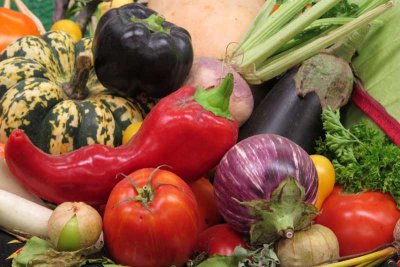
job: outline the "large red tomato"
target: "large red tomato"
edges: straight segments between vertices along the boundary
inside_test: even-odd
[[[331,229],[338,238],[340,251],[340,255],[343,256],[365,252],[375,248],[383,244],[393,242],[393,231],[396,223],[400,216],[400,212],[397,208],[394,200],[390,195],[377,192],[364,192],[357,194],[345,194],[340,187],[336,186],[332,192],[322,205],[321,213],[316,219],[316,223],[321,224]]]
[[[116,185],[110,195],[105,209],[103,225],[106,245],[113,259],[120,264],[136,267],[162,267],[174,265],[181,266],[189,259],[196,245],[199,229],[199,217],[197,203],[194,195],[190,188],[183,180],[170,171],[149,168],[139,170],[131,174]]]
[[[223,219],[221,214],[219,212],[216,202],[214,194],[214,188],[211,182],[207,179],[203,177],[199,179],[194,182],[190,183],[190,186],[196,198],[199,207],[200,221],[200,231],[201,231],[211,226],[221,223]]]
[[[201,252],[207,252],[208,256],[217,255],[215,254],[228,256],[232,254],[235,248],[239,245],[245,248],[249,248],[248,247],[243,237],[238,233],[228,224],[219,224],[210,227],[200,233],[196,251]]]

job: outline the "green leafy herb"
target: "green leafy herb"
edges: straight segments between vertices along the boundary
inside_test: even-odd
[[[37,237],[33,237],[27,241],[20,253],[12,260],[12,267],[28,267],[32,266],[41,267],[51,267],[55,266],[74,267],[79,267],[84,266],[87,264],[101,264],[105,267],[126,267],[128,266],[118,265],[106,257],[90,258],[97,255],[102,247],[98,247],[94,246],[76,251],[57,251],[49,241]]]
[[[234,253],[230,256],[214,255],[205,260],[200,263],[195,265],[191,264],[187,266],[208,267],[276,267],[279,263],[279,259],[275,253],[272,245],[265,244],[261,247],[253,250],[247,250],[241,246],[237,246],[234,251]]]
[[[359,10],[359,5],[355,4],[356,3],[351,3],[347,0],[342,0],[330,10],[321,17],[321,18],[340,17],[344,16],[348,17],[355,16]],[[317,1],[312,1],[315,2]]]
[[[389,138],[374,128],[368,125],[366,121],[361,121],[347,130],[340,121],[340,115],[339,111],[335,112],[328,108],[322,113],[323,126],[326,133],[325,140],[318,140],[316,149],[317,153],[325,155],[331,159],[335,167],[337,183],[343,187],[345,191],[354,193],[369,190],[378,191],[390,193],[400,208],[400,150],[396,145],[391,142]]]

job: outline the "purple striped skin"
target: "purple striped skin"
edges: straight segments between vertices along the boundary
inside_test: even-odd
[[[242,202],[262,199],[269,200],[271,194],[276,188],[282,180],[289,176],[294,177],[305,188],[306,196],[304,201],[313,205],[316,201],[318,185],[318,179],[315,167],[308,153],[295,143],[284,137],[278,135],[268,134],[260,134],[245,139],[238,143],[227,152],[217,167],[214,185],[216,199],[219,210],[226,222],[230,224],[234,229],[244,234],[249,234],[250,227],[255,221],[250,213],[248,208],[241,205],[237,200]]]

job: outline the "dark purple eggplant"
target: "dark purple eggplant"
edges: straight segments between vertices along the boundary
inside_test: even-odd
[[[310,154],[314,152],[315,142],[323,132],[321,114],[324,109],[329,106],[335,110],[341,107],[348,102],[352,91],[354,77],[351,69],[347,61],[329,54],[321,53],[303,62],[302,65],[288,72],[283,76],[278,81],[255,109],[247,122],[240,128],[239,135],[239,140],[258,134],[275,134],[283,136],[291,140],[300,146]]]

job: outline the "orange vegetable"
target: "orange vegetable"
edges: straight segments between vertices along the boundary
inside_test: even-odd
[[[190,186],[196,198],[198,204],[201,223],[200,221],[200,231],[204,230],[214,225],[218,224],[222,222],[222,217],[218,210],[214,195],[214,187],[208,179],[203,177],[190,184]]]
[[[24,14],[20,12],[9,9],[4,7],[0,7],[0,52],[10,43],[18,39],[23,36],[30,35],[41,35],[35,23],[31,18]]]
[[[277,4],[273,7],[272,12],[273,13],[279,9],[280,5],[278,4]]]
[[[324,201],[331,193],[334,187],[336,179],[334,167],[332,163],[329,159],[324,156],[315,154],[310,156],[316,168],[318,177],[318,183],[319,181],[318,187],[317,200],[315,205],[318,210],[320,210],[322,205]]]

